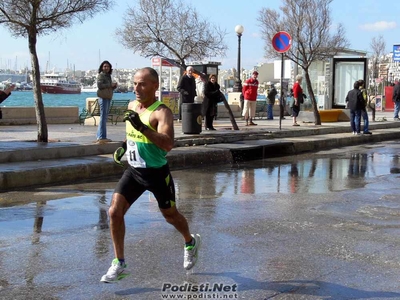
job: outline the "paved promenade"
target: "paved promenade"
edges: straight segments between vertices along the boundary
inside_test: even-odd
[[[289,174],[291,158],[279,158],[288,165],[270,175],[263,171],[254,182],[254,190],[241,191],[242,175],[261,167],[260,161],[247,161],[245,167],[233,171],[229,165],[193,170],[189,167],[229,163],[239,160],[302,153],[359,144],[371,145],[380,141],[398,140],[400,136],[400,122],[388,121],[371,122],[372,136],[355,136],[350,133],[348,123],[329,123],[318,126],[302,123],[300,127],[291,127],[291,120],[284,120],[280,131],[278,121],[257,120],[258,126],[245,128],[239,120],[240,131],[231,131],[228,120],[217,120],[217,132],[203,132],[198,135],[181,135],[181,125],[176,123],[177,146],[168,155],[179,197],[179,209],[187,218],[192,231],[203,235],[199,262],[190,273],[182,269],[182,237],[162,218],[154,198],[146,192],[126,215],[126,258],[131,275],[115,284],[103,284],[99,280],[109,266],[113,253],[108,224],[107,208],[117,179],[103,177],[107,175],[120,174],[123,170],[112,162],[111,154],[125,135],[123,125],[109,126],[109,137],[116,141],[105,145],[93,144],[96,127],[73,125],[49,125],[49,138],[57,141],[42,145],[32,141],[36,135],[36,126],[0,127],[0,185],[1,189],[0,240],[0,299],[72,299],[124,300],[185,299],[317,300],[324,299],[400,299],[400,221],[398,173],[388,173],[391,168],[400,169],[398,158],[399,141],[367,147],[356,147],[375,172],[355,176],[345,175],[350,171],[332,173],[327,169],[323,178],[320,172],[310,175],[308,168],[300,167],[296,182],[300,188],[294,193],[282,179]],[[351,156],[348,149],[334,149],[331,154],[345,158]],[[324,160],[327,150],[314,155],[316,160]],[[46,183],[50,186],[25,189]],[[92,179],[96,182],[86,184],[83,179]]]
[[[370,123],[371,136],[355,136],[351,134],[349,122],[336,122],[324,123],[320,126],[316,126],[312,123],[300,121],[301,126],[297,127],[292,126],[292,119],[288,117],[279,123],[279,119],[270,120],[262,119],[255,120],[258,126],[246,126],[243,120],[236,120],[240,130],[233,130],[229,119],[215,120],[216,131],[203,131],[199,134],[183,134],[181,123],[175,122],[175,147],[168,155],[169,162],[172,169],[179,169],[218,164],[231,163],[237,160],[257,159],[274,155],[287,155],[357,144],[378,142],[384,140],[393,140],[400,137],[400,122],[392,120],[392,112],[382,113],[377,112],[376,121]],[[125,124],[122,122],[115,125],[108,124],[108,138],[112,139],[111,143],[99,145],[95,143],[97,127],[76,124],[48,125],[48,131],[49,143],[36,143],[37,131],[37,125],[25,126],[0,126],[0,190],[5,190],[61,182],[72,182],[78,180],[91,179],[120,174],[121,170],[112,160],[112,154],[125,138]]]
[[[279,127],[279,119],[275,117],[274,120],[258,119],[254,120],[259,126],[250,126],[246,127],[244,121],[239,119],[236,120],[240,130],[234,132],[229,118],[219,119],[214,122],[215,127],[218,131],[208,131],[202,130],[201,135],[195,135],[183,134],[181,123],[175,121],[174,125],[175,131],[175,139],[179,140],[192,138],[199,139],[210,136],[222,136],[228,133],[240,134],[269,131],[274,132],[303,132],[307,130],[319,128],[346,128],[350,132],[350,126],[348,122],[330,122],[324,123],[320,126],[316,126],[312,123],[304,123],[300,120],[301,127],[292,127],[292,119],[287,115],[281,123],[281,130]],[[50,142],[76,143],[84,145],[94,143],[96,139],[97,126],[73,124],[48,124],[48,134]],[[15,141],[13,142],[35,141],[37,136],[37,125],[23,125],[19,126],[0,126],[0,147],[7,147],[4,142]],[[125,125],[122,121],[115,125],[109,124],[107,128],[108,133],[108,137],[114,141],[122,141],[125,137],[124,129]],[[393,124],[393,112],[377,112],[376,117],[376,122],[369,121],[373,129],[376,124]],[[382,119],[387,119],[383,123]]]

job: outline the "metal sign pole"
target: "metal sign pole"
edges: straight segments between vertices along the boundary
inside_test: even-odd
[[[281,69],[280,86],[280,90],[281,88],[280,95],[280,103],[279,120],[279,130],[281,130],[281,126],[282,120],[284,114],[283,99],[283,82],[284,66],[284,62],[283,60],[284,56],[282,52],[281,57]]]

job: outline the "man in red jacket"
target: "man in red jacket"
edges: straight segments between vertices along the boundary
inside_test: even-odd
[[[246,121],[246,126],[252,126],[257,125],[252,121],[255,116],[256,108],[256,102],[258,91],[258,87],[259,83],[257,79],[258,75],[258,71],[254,71],[252,75],[253,76],[244,82],[242,91],[244,98],[244,106],[242,115],[243,115]]]

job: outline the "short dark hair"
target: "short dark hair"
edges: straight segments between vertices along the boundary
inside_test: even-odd
[[[358,80],[359,86],[364,86],[365,82],[363,79],[360,79]]]
[[[359,81],[356,81],[353,86],[355,88],[353,89],[358,89],[360,85],[359,86]]]
[[[98,72],[99,73],[103,72],[102,71],[103,65],[106,64],[110,65],[110,70],[109,74],[111,75],[113,70],[112,67],[111,63],[109,61],[105,60],[106,61],[103,61],[100,65]]]
[[[136,72],[143,71],[148,71],[150,75],[154,82],[159,83],[159,77],[157,71],[153,68],[149,67],[145,67],[140,69]]]

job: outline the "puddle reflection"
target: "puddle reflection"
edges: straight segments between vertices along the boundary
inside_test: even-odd
[[[190,174],[191,170],[174,171],[174,176],[177,183],[180,187],[179,191],[182,198],[196,191],[199,197],[215,195],[215,188],[221,185],[224,180],[229,181],[228,185],[224,184],[227,189],[225,193],[236,195],[240,194],[279,193],[326,193],[358,188],[362,188],[375,177],[395,173],[400,173],[400,164],[399,156],[386,153],[363,151],[350,151],[318,158],[315,154],[309,155],[277,158],[245,162],[232,166],[221,166],[202,169],[197,171],[196,182]],[[208,180],[204,179],[206,173],[209,177]]]

